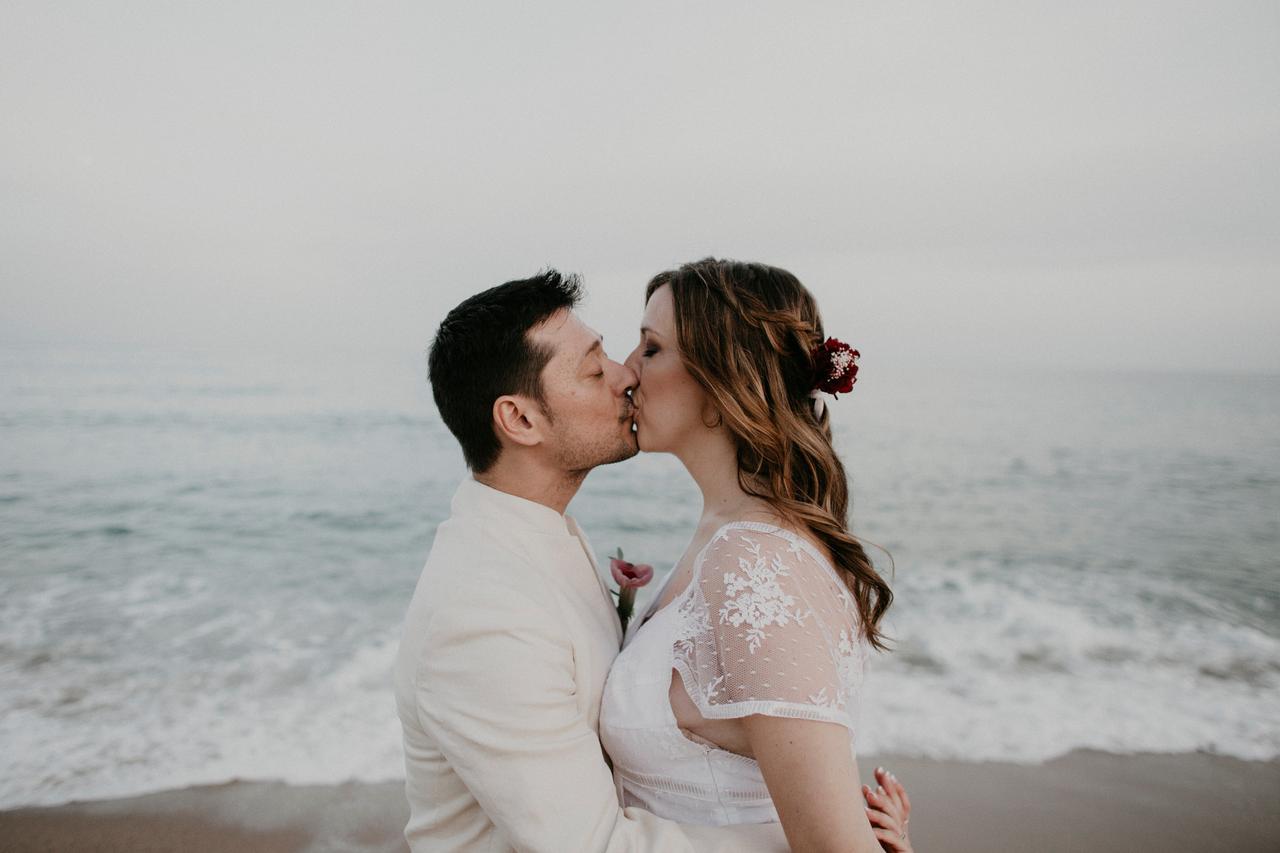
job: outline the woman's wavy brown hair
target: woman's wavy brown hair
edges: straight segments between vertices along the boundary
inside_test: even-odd
[[[815,374],[811,351],[825,339],[822,321],[813,297],[792,273],[768,265],[707,258],[655,276],[646,287],[646,302],[659,287],[670,286],[674,302],[676,335],[684,366],[711,398],[722,421],[736,443],[739,484],[744,491],[769,503],[787,523],[806,527],[827,547],[856,603],[864,636],[875,649],[887,648],[878,624],[892,602],[892,590],[870,562],[861,544],[848,530],[848,485],[844,467],[834,450],[828,411],[815,418],[810,392]]]

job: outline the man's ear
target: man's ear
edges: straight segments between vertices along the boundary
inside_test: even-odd
[[[504,395],[495,400],[492,411],[495,430],[500,440],[507,440],[515,444],[526,446],[534,446],[542,442],[544,421],[541,411],[533,401],[527,397],[516,395]]]

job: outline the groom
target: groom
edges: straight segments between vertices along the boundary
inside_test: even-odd
[[[404,834],[414,853],[429,851],[723,851],[785,850],[786,843],[779,823],[716,828],[680,825],[633,807],[622,809],[597,734],[601,692],[623,636],[614,606],[582,530],[563,512],[592,468],[629,458],[637,452],[628,391],[637,380],[629,368],[606,357],[599,337],[572,311],[580,296],[578,280],[552,271],[489,289],[462,302],[443,320],[430,350],[429,376],[440,415],[460,444],[470,472],[453,497],[451,517],[440,525],[407,614],[395,670],[396,700],[403,733],[410,818]]]

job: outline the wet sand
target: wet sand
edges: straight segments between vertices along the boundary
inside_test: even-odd
[[[1280,761],[1250,762],[1204,754],[1126,756],[1080,750],[1040,766],[950,762],[880,756],[859,758],[865,778],[878,763],[892,769],[907,787],[913,801],[912,838],[917,853],[1063,853],[1079,851],[1219,851],[1271,853],[1280,850]],[[239,781],[120,799],[0,812],[0,851],[217,851],[393,853],[407,850],[401,832],[408,815],[401,782],[307,786]]]

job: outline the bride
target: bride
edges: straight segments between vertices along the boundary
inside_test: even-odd
[[[879,624],[893,597],[846,524],[848,493],[844,468],[834,451],[822,391],[848,392],[856,373],[856,351],[826,337],[814,299],[793,274],[761,264],[704,259],[658,275],[648,283],[640,343],[625,362],[640,378],[633,395],[639,449],[679,457],[701,491],[704,505],[693,539],[644,614],[639,613],[606,683],[600,721],[600,737],[613,763],[622,802],[680,822],[721,825],[778,821],[794,850],[912,851],[906,832],[910,805],[896,778],[877,769],[878,788],[861,788],[870,806],[861,813],[848,807],[847,792],[859,783],[855,744],[860,688],[868,653],[885,648]]]

